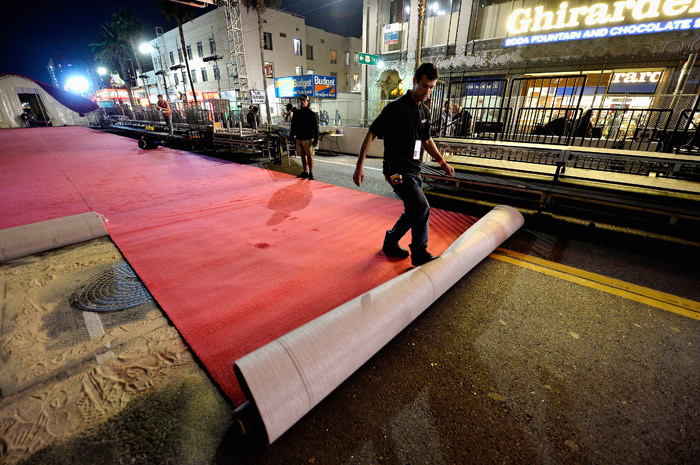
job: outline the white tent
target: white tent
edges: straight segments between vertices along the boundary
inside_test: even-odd
[[[71,125],[88,126],[87,113],[97,109],[97,105],[92,101],[63,90],[18,74],[1,74],[0,79],[0,128],[12,128],[25,127],[25,120],[31,125],[44,126],[58,126]]]

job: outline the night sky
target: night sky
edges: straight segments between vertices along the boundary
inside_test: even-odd
[[[12,0],[4,2],[3,13],[0,17],[0,73],[17,73],[45,82],[50,82],[47,65],[52,56],[62,54],[73,57],[91,58],[92,54],[89,44],[99,39],[99,24],[111,21],[111,15],[122,7],[134,12],[144,25],[144,35],[147,40],[155,37],[155,27],[159,26],[166,30],[176,27],[176,23],[168,23],[153,0],[75,0],[71,1],[51,0]],[[362,24],[362,0],[283,0],[280,8],[305,17],[308,25],[346,36],[360,37]],[[210,9],[195,9],[204,13]]]

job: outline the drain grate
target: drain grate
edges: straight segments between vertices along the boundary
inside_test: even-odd
[[[127,309],[153,300],[150,294],[128,263],[124,263],[115,268],[108,270],[89,282],[84,284],[74,291],[70,299],[71,305],[77,309],[98,312],[107,312]]]

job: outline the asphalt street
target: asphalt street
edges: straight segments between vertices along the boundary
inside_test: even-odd
[[[3,390],[0,406],[0,459],[3,463],[290,464],[692,464],[700,457],[700,378],[700,249],[694,244],[669,241],[631,231],[568,223],[557,219],[528,217],[525,226],[468,274],[366,364],[272,445],[259,445],[237,435],[230,405],[156,305],[144,305],[103,321],[113,357],[100,363],[88,356],[10,392]],[[4,293],[0,345],[6,363],[19,316],[29,308],[12,293],[23,287],[23,273],[41,294],[30,296],[32,302],[47,302],[37,343],[73,347],[82,343],[78,321],[55,316],[70,314],[66,300],[77,283],[123,257],[106,238],[0,265]],[[357,189],[351,179],[357,157],[316,155],[314,180]],[[381,174],[381,160],[369,158],[365,165],[366,180],[361,189],[378,195],[395,196]],[[234,161],[297,175],[301,170],[298,157],[277,165],[265,159],[230,158]],[[431,203],[478,216],[486,210],[485,205],[444,203],[437,197]],[[60,435],[58,425],[73,417],[63,413],[74,402],[83,422]],[[58,270],[54,280],[43,279],[55,262],[76,264]],[[91,416],[86,405],[109,405]],[[70,386],[79,386],[72,398]],[[61,339],[74,333],[72,342]]]

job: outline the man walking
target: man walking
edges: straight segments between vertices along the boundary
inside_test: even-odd
[[[422,149],[426,150],[450,177],[454,177],[454,169],[442,157],[430,135],[430,111],[425,105],[438,80],[438,71],[432,63],[424,63],[416,70],[413,80],[413,88],[401,98],[387,105],[371,126],[362,144],[353,180],[359,187],[364,178],[363,162],[375,137],[384,137],[383,174],[404,204],[404,211],[391,230],[386,232],[382,250],[387,257],[402,259],[409,257],[409,252],[397,243],[410,229],[412,238],[410,246],[412,266],[419,266],[437,258],[427,251],[430,207],[422,189],[422,179],[420,175],[421,155]]]
[[[174,133],[172,119],[172,111],[168,102],[164,99],[162,93],[157,96],[158,99],[157,106],[160,111],[162,111],[164,119],[166,124],[169,129],[169,134],[171,137]]]
[[[313,157],[315,148],[318,142],[319,134],[319,124],[317,115],[309,107],[309,100],[306,94],[302,94],[299,100],[301,108],[293,112],[293,115],[290,130],[290,137],[296,137],[296,153],[301,156],[303,172],[296,177],[313,180]]]

